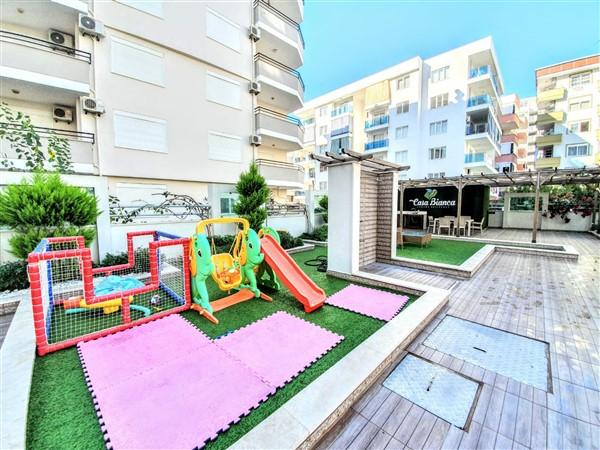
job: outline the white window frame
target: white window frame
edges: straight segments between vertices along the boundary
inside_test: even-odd
[[[323,106],[319,108],[319,117],[323,117],[327,116],[327,106]]]
[[[207,79],[206,82],[206,97],[207,101],[235,109],[240,110],[242,109],[241,104],[242,95],[241,88],[241,83],[236,80],[229,78],[215,72],[207,71],[206,74]],[[208,77],[216,78],[236,86],[239,88],[239,103],[236,105],[229,104],[218,100],[214,98],[209,98],[208,81]]]
[[[592,128],[591,127],[591,119],[581,119],[583,120],[574,121],[569,123],[568,129],[570,133],[586,133],[591,132]],[[583,131],[581,126],[585,123],[586,123],[588,124],[587,131]]]
[[[431,71],[431,82],[434,83],[440,82],[448,79],[449,77],[449,71],[450,65],[442,67]]]
[[[394,157],[394,161],[397,163],[407,163],[408,161],[408,150],[399,150],[401,151],[396,151]],[[398,157],[401,156],[403,157]]]
[[[163,1],[156,0],[146,1],[124,0],[115,0],[118,2],[126,6],[130,7],[139,11],[161,19],[165,18],[164,17],[164,13],[163,8],[164,4]],[[155,5],[160,5],[160,12],[155,12],[144,7],[146,3],[151,3]]]
[[[448,93],[442,93],[444,94],[439,94],[431,97],[430,100],[430,109],[437,109],[448,106],[449,102],[449,97]]]
[[[569,76],[569,83],[570,87],[577,89],[592,84],[592,71],[586,71],[575,74]]]
[[[207,7],[206,10],[206,15],[205,22],[206,28],[206,37],[211,40],[220,44],[221,45],[238,53],[241,53],[241,27],[236,23],[214,10]],[[214,37],[209,35],[208,30],[208,15],[211,14],[236,28],[238,31],[238,37],[239,37],[237,46],[233,47],[224,42],[219,40]]]
[[[154,85],[164,87],[165,85],[165,63],[164,54],[151,48],[137,44],[137,43],[114,36],[109,37],[111,41],[110,56],[110,67],[111,73]],[[160,82],[152,80],[141,78],[130,73],[124,73],[114,69],[115,62],[114,58],[115,56],[113,43],[115,43],[132,48],[145,53],[161,58],[161,62],[162,74]]]
[[[410,86],[410,76],[409,74],[399,77],[396,81],[396,90],[401,90],[408,89]]]
[[[565,152],[566,157],[581,157],[590,156],[591,154],[591,147],[589,143],[579,143],[575,144],[570,144],[566,145]],[[579,150],[580,148],[584,148],[586,149],[585,154],[580,153]],[[575,148],[575,154],[569,154],[572,148]]]
[[[206,146],[207,144],[207,149],[208,159],[212,161],[220,161],[234,163],[238,163],[242,162],[243,156],[242,138],[240,136],[228,134],[212,130],[208,131]],[[209,142],[208,142],[210,135],[217,136],[237,140],[240,142],[240,152],[239,159],[231,158],[219,158],[211,157],[210,152]]]
[[[113,132],[114,146],[118,148],[123,148],[133,150],[167,154],[168,152],[168,128],[167,121],[163,119],[152,117],[121,111],[115,111],[113,113]],[[164,150],[140,147],[134,147],[130,145],[125,145],[118,141],[118,136],[116,132],[116,120],[118,116],[127,117],[140,120],[144,120],[150,122],[162,124],[165,126],[165,145]]]
[[[430,147],[428,150],[429,155],[429,160],[438,160],[445,159],[447,151],[446,150],[446,146],[441,146],[437,147]]]
[[[326,125],[321,125],[323,126],[319,126],[319,136],[326,136],[328,132],[328,126]]]
[[[399,140],[400,139],[406,139],[408,136],[408,125],[402,125],[404,126],[400,126],[395,129],[395,139]]]
[[[407,100],[401,102],[397,104],[396,109],[396,114],[400,115],[401,114],[405,114],[410,112],[410,102]]]
[[[448,120],[441,120],[439,121],[431,122],[430,125],[430,133],[429,131],[430,136],[437,135],[446,134],[447,132],[447,128]]]
[[[569,102],[569,111],[578,111],[588,109],[592,107],[592,97],[590,96],[583,96],[585,97],[580,97],[572,99]],[[583,107],[583,109],[581,105],[586,102],[589,106]],[[577,107],[573,109],[573,105],[577,105]]]

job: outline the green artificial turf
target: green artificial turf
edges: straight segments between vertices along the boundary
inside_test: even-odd
[[[283,310],[344,336],[344,340],[251,413],[207,445],[207,449],[224,449],[237,440],[311,382],[383,325],[381,321],[327,305],[310,314],[305,314],[300,303],[292,297],[287,289],[282,288],[280,292],[274,293],[272,303],[255,299],[216,313],[221,324],[213,325],[193,311],[186,311],[183,316],[208,335],[214,337],[239,328],[277,311]],[[27,434],[27,447],[35,449],[61,449],[65,448],[100,449],[105,447],[96,415],[75,348],[71,348],[36,358],[30,398]],[[317,256],[326,254],[326,248],[317,248],[311,251],[292,255],[310,277],[330,295],[348,285],[346,281],[327,276],[314,268],[306,266],[304,262]],[[215,299],[223,295],[213,284],[208,291]],[[202,393],[197,393],[200,402]],[[410,296],[410,303],[416,299]]]
[[[432,239],[431,243],[427,246],[423,247],[417,244],[404,244],[404,250],[398,245],[396,254],[398,257],[437,262],[452,265],[460,265],[482,248],[486,244],[472,242],[458,241],[439,239]]]

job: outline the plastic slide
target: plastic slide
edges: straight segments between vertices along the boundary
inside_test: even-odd
[[[305,312],[309,313],[317,309],[322,306],[326,299],[325,292],[312,281],[301,269],[285,250],[277,242],[271,235],[266,235],[260,239],[261,247],[261,251],[265,255],[264,260],[273,270],[277,276],[286,286],[298,301],[304,305]]]

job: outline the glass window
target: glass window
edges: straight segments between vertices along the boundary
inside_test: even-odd
[[[570,79],[570,83],[571,87],[582,87],[586,85],[591,84],[591,73],[589,70],[588,72],[584,72],[572,75],[571,75]]]
[[[510,202],[510,211],[534,211],[535,200],[534,196],[528,196],[526,197],[511,197]],[[542,208],[542,202],[539,203],[539,210],[543,209]]]
[[[327,182],[321,181],[323,182],[319,182],[319,190],[323,191],[327,190]]]
[[[431,160],[444,159],[446,158],[446,148],[447,147],[444,146],[440,147],[429,148],[429,159]]]
[[[234,205],[238,198],[238,194],[234,193],[226,193],[221,195],[220,199],[220,203],[221,215],[234,215]]]
[[[314,178],[315,176],[315,169],[313,168],[309,168],[309,173],[308,171],[309,178]]]
[[[574,99],[572,99],[569,103],[569,110],[572,111],[587,109],[591,108],[591,97],[589,96],[585,96],[587,97],[582,97]]]
[[[327,133],[327,126],[320,126],[319,129],[319,135],[322,136],[326,135]]]
[[[408,150],[401,150],[403,151],[399,151],[395,152],[395,162],[398,163],[406,163],[408,160]]]
[[[579,121],[570,123],[569,127],[569,131],[572,133],[578,133],[589,132],[590,130],[590,120],[582,120],[584,121]]]
[[[396,108],[396,112],[397,114],[401,114],[408,113],[409,111],[409,101],[404,101],[400,103],[399,103]]]
[[[441,120],[443,121],[438,121],[430,123],[430,135],[436,135],[443,134],[447,133],[447,125],[448,121],[446,120]]]
[[[405,75],[399,78],[398,77],[396,84],[397,90],[405,89],[409,88],[410,84],[410,77],[409,75]]]
[[[407,137],[408,133],[408,126],[404,126],[396,128],[395,135],[396,139],[403,139]]]
[[[431,74],[431,79],[432,83],[434,83],[445,80],[448,78],[449,74],[449,66],[446,66],[441,68],[433,70]]]
[[[319,108],[319,116],[322,117],[326,116],[327,114],[327,107],[325,106]]]
[[[566,154],[568,157],[589,156],[590,154],[590,148],[589,144],[585,143],[586,144],[580,144],[566,145]]]
[[[326,153],[328,147],[327,144],[322,144],[317,147],[317,150],[318,154],[325,154],[325,151]]]
[[[441,94],[430,98],[430,109],[434,109],[446,106],[448,105],[448,95],[446,92],[445,94]]]

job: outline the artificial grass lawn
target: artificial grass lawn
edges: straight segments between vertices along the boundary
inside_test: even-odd
[[[255,299],[216,313],[221,324],[213,325],[193,311],[186,311],[183,316],[212,338],[244,326],[277,311],[285,311],[344,336],[343,341],[292,381],[279,390],[250,414],[221,434],[218,439],[207,444],[206,449],[222,449],[228,447],[339,360],[383,325],[382,321],[327,305],[310,314],[305,314],[300,303],[283,287],[280,292],[273,294],[273,303]],[[71,348],[36,358],[30,397],[27,433],[27,447],[37,449],[58,449],[67,448],[104,449],[105,445],[90,395],[85,382],[76,349]],[[295,254],[294,258],[311,278],[330,295],[347,286],[348,282],[328,276],[303,263],[308,260],[327,253],[325,248],[317,248],[311,251]],[[214,284],[209,291],[212,298],[223,297]],[[410,296],[409,305],[416,297]],[[197,393],[200,402],[202,393]]]
[[[460,265],[482,248],[486,244],[472,242],[458,241],[439,239],[432,239],[431,243],[427,246],[422,248],[417,244],[404,244],[404,250],[399,245],[397,248],[396,256],[405,258],[437,262],[452,265]]]

